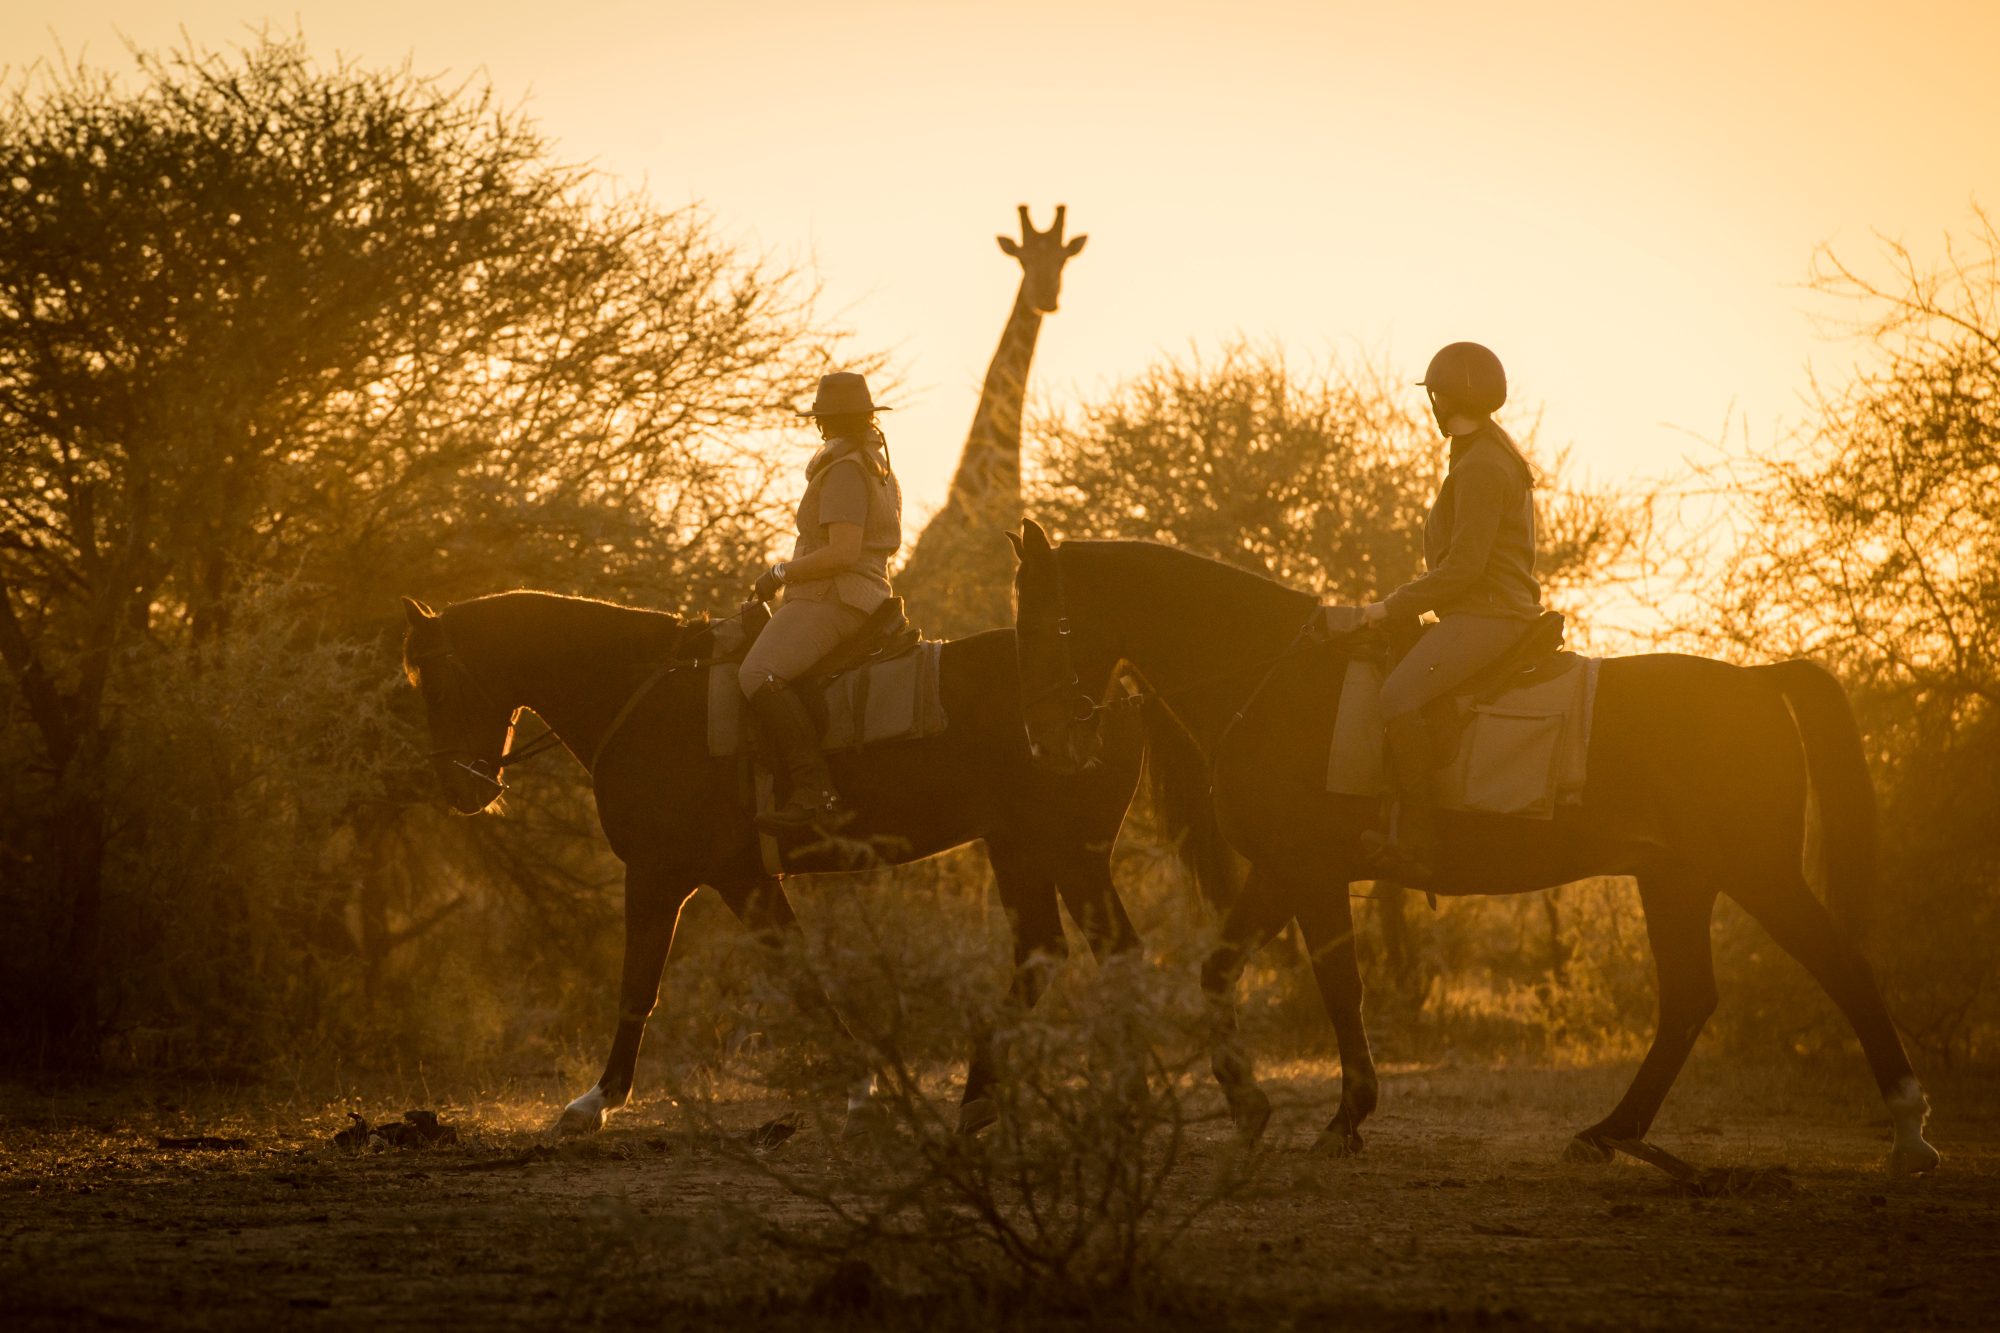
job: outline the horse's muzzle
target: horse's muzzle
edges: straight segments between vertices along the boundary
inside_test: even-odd
[[[436,769],[447,804],[457,813],[468,815],[479,814],[491,807],[505,792],[505,785],[493,774],[477,761],[460,760],[437,760]]]
[[[1060,742],[1045,743],[1031,738],[1029,749],[1031,760],[1037,768],[1047,773],[1064,777],[1095,772],[1102,767],[1101,740],[1094,729],[1066,727],[1060,732]]]

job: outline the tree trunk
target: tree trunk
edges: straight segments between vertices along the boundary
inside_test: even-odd
[[[99,993],[101,977],[105,833],[105,810],[93,773],[78,774],[71,770],[52,817],[56,889],[67,909],[67,927],[61,939],[62,966],[44,1012],[44,1042],[52,1063],[71,1068],[94,1068],[101,1059]]]

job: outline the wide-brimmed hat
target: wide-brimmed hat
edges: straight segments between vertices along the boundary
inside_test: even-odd
[[[894,409],[874,404],[863,374],[854,372],[833,372],[820,377],[812,406],[799,412],[801,417],[816,417],[874,413]]]

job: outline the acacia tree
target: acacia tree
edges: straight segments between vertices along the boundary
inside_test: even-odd
[[[1740,546],[1710,596],[1709,628],[1728,648],[1749,656],[1810,655],[1832,664],[1853,691],[1884,801],[1884,887],[1896,902],[1876,944],[1893,976],[1907,1034],[1944,1059],[1989,1049],[2000,1020],[1989,939],[2000,918],[2000,838],[1992,814],[2000,805],[2000,231],[1982,211],[1967,235],[1948,238],[1944,263],[1928,266],[1901,244],[1887,243],[1880,264],[1857,264],[1823,251],[1813,273],[1820,293],[1849,307],[1861,364],[1844,384],[1818,387],[1809,424],[1788,447],[1738,461],[1726,479],[1741,496]]]
[[[262,39],[236,55],[138,53],[135,90],[82,66],[19,77],[0,106],[0,654],[7,668],[9,749],[35,766],[4,842],[49,904],[48,940],[23,942],[23,955],[44,958],[43,1038],[87,1060],[97,1037],[107,875],[136,859],[145,824],[113,806],[120,710],[146,672],[222,659],[235,608],[271,578],[313,592],[296,632],[315,641],[387,641],[396,591],[440,598],[528,581],[676,604],[713,598],[771,537],[770,468],[738,442],[776,424],[778,408],[823,365],[832,334],[816,321],[810,284],[723,241],[700,210],[663,211],[556,162],[532,124],[481,87],[313,62],[299,40]]]
[[[1170,542],[1312,591],[1323,601],[1359,602],[1376,598],[1422,570],[1422,523],[1445,470],[1446,454],[1420,397],[1401,388],[1405,378],[1370,360],[1296,368],[1278,348],[1235,342],[1212,360],[1170,359],[1157,363],[1096,402],[1036,422],[1038,468],[1032,490],[1032,512],[1065,536],[1142,538]],[[1553,601],[1575,607],[1636,548],[1640,507],[1602,492],[1560,484],[1561,458],[1541,470],[1537,507],[1542,549],[1538,570]],[[1386,960],[1397,989],[1410,1000],[1421,998],[1430,981],[1403,915],[1404,895],[1391,891],[1377,897]],[[1552,942],[1548,955],[1560,960],[1562,927],[1552,895],[1539,903]]]
[[[1169,541],[1315,592],[1325,600],[1361,601],[1380,595],[1421,571],[1423,518],[1443,476],[1446,455],[1419,397],[1398,391],[1399,379],[1387,367],[1367,361],[1295,368],[1280,350],[1236,341],[1210,363],[1197,358],[1162,360],[1101,399],[1036,423],[1039,465],[1033,495],[1034,512],[1067,535],[1133,537]],[[1632,548],[1634,527],[1628,508],[1606,494],[1556,485],[1559,459],[1543,472],[1538,511],[1543,549],[1539,573],[1559,599],[1601,577]]]

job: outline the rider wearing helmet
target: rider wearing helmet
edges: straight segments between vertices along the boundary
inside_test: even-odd
[[[768,833],[839,827],[852,816],[836,794],[811,715],[790,684],[862,628],[871,613],[892,595],[886,566],[901,544],[901,491],[890,464],[886,439],[876,422],[877,411],[862,374],[838,371],[821,377],[812,408],[798,414],[817,423],[822,444],[806,466],[806,488],[796,513],[797,532],[792,557],[771,567],[756,581],[755,597],[768,602],[783,588],[784,600],[741,662],[737,679],[764,737],[792,779],[787,803],[756,821]]]
[[[1440,430],[1451,440],[1448,472],[1424,524],[1425,573],[1365,608],[1368,621],[1413,620],[1430,611],[1439,619],[1382,683],[1380,702],[1386,724],[1385,753],[1390,780],[1398,796],[1399,815],[1392,835],[1369,839],[1369,847],[1383,873],[1420,885],[1431,877],[1439,863],[1433,751],[1422,708],[1473,677],[1513,648],[1543,610],[1535,570],[1536,538],[1532,471],[1511,437],[1491,419],[1508,394],[1504,370],[1495,354],[1479,344],[1458,341],[1438,351],[1422,380]]]

